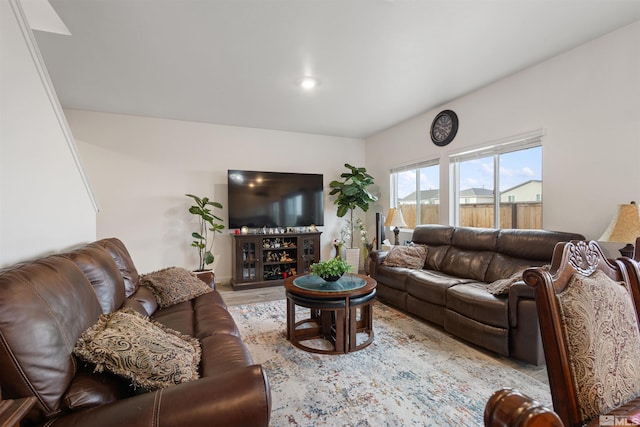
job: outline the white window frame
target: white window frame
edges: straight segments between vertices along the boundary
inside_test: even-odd
[[[420,169],[427,167],[438,166],[439,170],[441,166],[439,157],[435,159],[432,159],[391,169],[390,172],[390,207],[394,208],[398,206],[397,172],[398,173],[404,172],[412,170],[416,170],[416,218],[421,218],[420,181]]]
[[[453,186],[451,192],[453,201],[452,205],[453,209],[452,216],[454,226],[460,226],[460,188],[459,184],[460,176],[460,163],[463,162],[482,158],[493,157],[494,163],[494,224],[495,228],[500,228],[500,198],[498,194],[500,186],[499,179],[500,166],[499,161],[500,155],[542,146],[542,140],[545,134],[543,129],[510,137],[484,144],[481,147],[450,155],[449,158],[453,180],[452,178]]]

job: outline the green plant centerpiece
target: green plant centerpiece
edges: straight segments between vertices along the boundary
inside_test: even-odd
[[[375,202],[379,199],[367,190],[370,185],[374,184],[374,178],[366,172],[365,167],[355,167],[345,162],[345,166],[349,171],[341,174],[342,181],[336,180],[330,182],[330,196],[338,195],[333,203],[338,206],[337,217],[343,217],[349,212],[348,228],[349,226],[349,247],[354,249],[354,231],[357,226],[354,220],[354,212],[356,208],[360,208],[363,212],[367,211],[371,202]]]
[[[345,273],[350,272],[353,267],[340,258],[332,258],[326,261],[321,261],[310,266],[311,272],[316,275],[329,282],[336,281]]]
[[[218,202],[212,201],[207,197],[201,198],[191,194],[185,194],[192,199],[196,203],[188,209],[190,213],[198,217],[199,230],[190,234],[194,239],[190,245],[198,250],[199,260],[198,271],[204,271],[206,266],[214,262],[214,256],[212,252],[214,242],[217,233],[221,233],[225,227],[221,223],[222,219],[214,214],[211,208],[215,208],[222,209],[222,205]]]

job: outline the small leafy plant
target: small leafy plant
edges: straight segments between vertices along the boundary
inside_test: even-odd
[[[327,261],[321,261],[317,263],[312,264],[310,267],[312,273],[324,279],[343,276],[343,274],[352,270],[352,266],[348,264],[340,258],[333,258]]]
[[[190,213],[197,216],[199,221],[199,230],[192,233],[193,242],[190,244],[198,250],[199,258],[199,264],[198,271],[204,270],[206,265],[214,263],[214,256],[212,250],[215,239],[216,233],[221,233],[225,226],[219,223],[223,220],[215,215],[209,207],[222,209],[222,205],[219,202],[211,201],[207,197],[201,198],[191,194],[185,194],[194,200],[195,204],[188,209]],[[211,239],[209,239],[209,232],[212,232]]]

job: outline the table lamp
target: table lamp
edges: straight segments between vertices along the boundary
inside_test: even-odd
[[[395,227],[393,231],[395,235],[395,240],[394,245],[399,245],[399,237],[398,239],[399,231],[399,227],[405,227],[407,226],[404,220],[401,209],[395,208],[390,208],[388,213],[387,218],[384,224],[385,227]]]
[[[635,242],[636,238],[640,236],[640,211],[636,203],[633,201],[629,204],[624,204],[618,205],[618,209],[609,226],[598,240],[605,242],[610,242],[627,243],[625,247],[618,249],[623,257],[633,257],[634,246],[631,242]]]

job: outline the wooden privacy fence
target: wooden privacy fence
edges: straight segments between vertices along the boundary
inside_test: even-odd
[[[542,229],[542,207],[541,202],[507,203],[502,202],[500,205],[500,228],[537,229]],[[477,203],[475,204],[460,204],[460,226],[494,228],[494,205],[491,203]],[[439,223],[439,205],[431,204],[423,204],[420,208],[420,224],[435,224]],[[406,204],[400,206],[404,218],[409,228],[415,228],[417,221],[416,205],[412,204]]]

